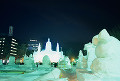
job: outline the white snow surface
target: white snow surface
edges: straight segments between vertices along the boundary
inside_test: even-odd
[[[39,66],[39,68],[35,70],[31,70],[31,72],[29,69],[28,73],[24,72],[23,74],[17,73],[11,72],[13,73],[6,72],[8,73],[2,72],[1,68],[0,71],[1,71],[0,74],[0,81],[45,81],[49,80],[56,81],[67,81],[67,79],[65,78],[59,78],[59,76],[61,72],[58,68],[49,67],[49,68],[41,66],[40,68]],[[13,71],[17,70],[16,71],[19,69],[15,69],[18,67],[11,68],[13,69],[8,69],[12,67],[13,66],[10,67],[9,65],[7,69],[4,69],[5,72],[5,70],[10,71],[15,70]],[[28,69],[27,67],[26,69]]]

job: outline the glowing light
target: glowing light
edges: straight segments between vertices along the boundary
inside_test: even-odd
[[[73,57],[72,61],[73,63],[75,59]]]
[[[16,55],[18,54],[12,53],[9,54]]]
[[[11,46],[16,46],[12,44],[11,44]]]

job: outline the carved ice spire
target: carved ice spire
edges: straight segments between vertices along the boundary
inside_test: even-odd
[[[52,50],[51,47],[50,37],[49,39],[48,37],[48,43],[47,41],[45,50],[50,51]]]
[[[59,52],[59,43],[57,43],[56,51]]]
[[[38,51],[39,53],[41,50],[41,46],[39,42]]]

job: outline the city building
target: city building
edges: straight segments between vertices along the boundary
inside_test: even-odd
[[[17,46],[18,44],[16,39],[12,36],[0,36],[0,58],[2,59],[8,57],[12,55],[12,56],[16,56],[17,54]]]
[[[10,56],[16,56],[17,54],[17,47],[18,43],[15,37],[13,37],[13,28],[11,25],[9,28],[9,34],[1,34],[0,37],[0,59],[4,59],[9,57]]]
[[[39,41],[34,39],[30,39],[28,43],[28,50],[30,50],[37,51],[38,49]]]

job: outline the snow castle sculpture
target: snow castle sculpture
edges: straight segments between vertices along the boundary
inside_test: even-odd
[[[34,61],[35,62],[42,62],[43,60],[43,58],[46,54],[48,56],[51,62],[58,62],[59,60],[64,58],[62,50],[60,53],[59,49],[59,45],[57,42],[56,51],[53,51],[52,49],[52,45],[49,38],[48,37],[48,41],[46,43],[45,50],[41,50],[41,46],[39,42],[38,51],[33,53]]]
[[[99,33],[98,38],[98,42],[96,46],[95,53],[97,57],[93,62],[91,68],[94,73],[100,77],[101,75],[102,77],[106,75],[107,76],[119,76],[120,78],[120,63],[119,65],[120,61],[120,41],[114,37],[109,35],[107,31],[105,30],[107,29],[104,29]]]

